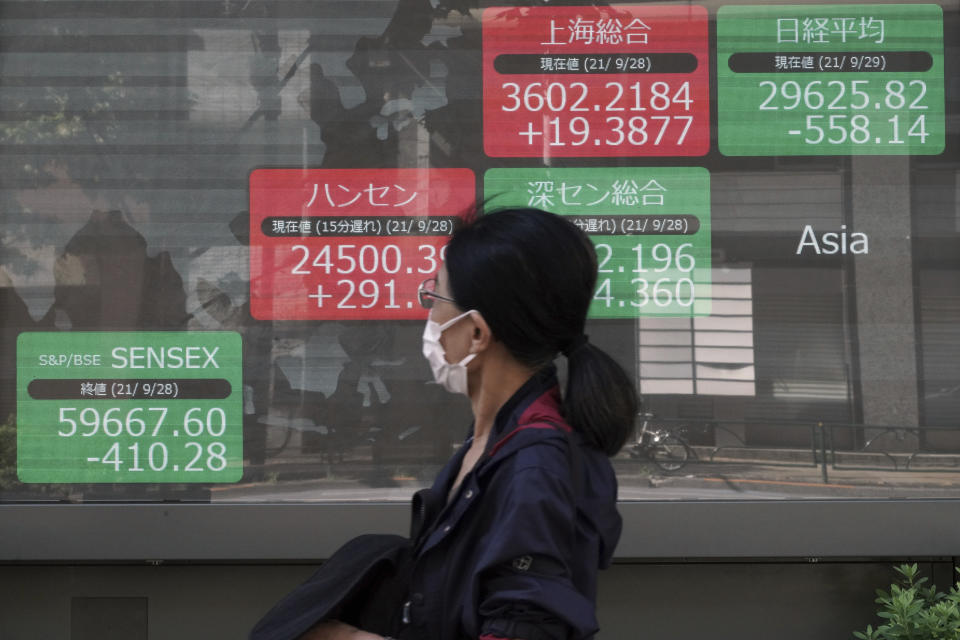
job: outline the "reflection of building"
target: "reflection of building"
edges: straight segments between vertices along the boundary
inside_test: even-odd
[[[954,311],[960,287],[946,270],[956,254],[955,218],[944,214],[943,191],[913,188],[901,179],[909,163],[900,158],[853,160],[854,189],[845,188],[843,169],[808,171],[728,171],[712,173],[714,251],[714,310],[710,317],[693,319],[643,319],[638,324],[640,386],[650,406],[666,416],[726,424],[749,446],[809,445],[809,434],[777,429],[777,422],[828,423],[922,428],[907,440],[890,446],[955,450],[955,436],[936,428],[954,426],[960,400],[951,388],[960,377],[956,347],[960,343]],[[850,229],[869,236],[869,254],[798,254],[797,247],[805,224],[822,231]],[[879,432],[866,427],[837,445],[848,447],[861,445]]]
[[[639,388],[645,396],[659,395],[756,396],[754,360],[754,348],[751,274],[749,268],[725,268],[713,269],[711,291],[711,315],[693,318],[643,318],[638,321],[638,338],[637,363]]]

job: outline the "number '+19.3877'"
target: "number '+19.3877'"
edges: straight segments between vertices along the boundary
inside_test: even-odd
[[[517,132],[528,145],[616,147],[625,144],[636,146],[670,144],[683,145],[694,119],[693,115],[680,115],[674,112],[691,110],[690,84],[688,80],[675,87],[664,81],[649,83],[638,81],[628,85],[617,82],[607,82],[602,90],[592,93],[589,86],[582,82],[565,83],[557,82],[547,83],[535,82],[524,85],[512,82],[502,83],[501,88],[507,92],[501,110],[505,112],[523,112],[542,115]]]

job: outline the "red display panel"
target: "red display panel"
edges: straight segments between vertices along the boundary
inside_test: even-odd
[[[706,9],[699,6],[643,6],[606,6],[487,8],[482,16],[484,141],[486,154],[496,157],[700,156],[709,152],[708,22]]]
[[[421,282],[437,273],[448,237],[475,205],[475,177],[468,169],[351,169],[347,170],[259,169],[250,174],[250,252],[251,314],[260,320],[424,319],[428,313],[417,302],[416,291]]]

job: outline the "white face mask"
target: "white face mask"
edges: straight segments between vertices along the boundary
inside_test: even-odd
[[[440,337],[445,330],[473,311],[468,311],[440,325],[429,317],[423,334],[423,354],[432,369],[434,380],[448,391],[452,393],[468,394],[467,373],[466,365],[475,358],[477,354],[470,354],[457,363],[450,363],[446,360],[444,347],[440,342]]]

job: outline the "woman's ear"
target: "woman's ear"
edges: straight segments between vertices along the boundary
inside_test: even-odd
[[[469,315],[474,324],[474,329],[471,336],[470,342],[469,353],[478,354],[486,350],[494,340],[493,334],[485,320],[478,312],[474,311]]]

